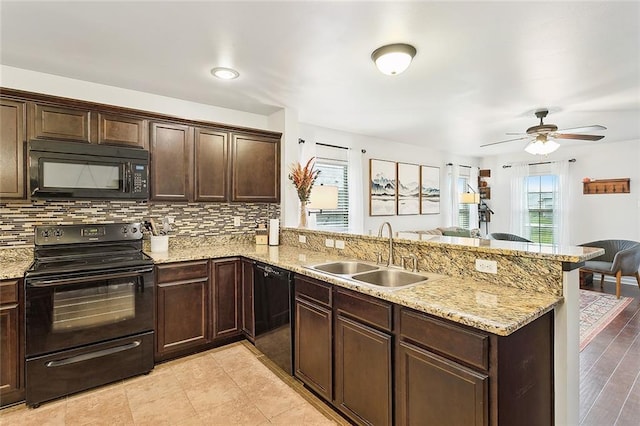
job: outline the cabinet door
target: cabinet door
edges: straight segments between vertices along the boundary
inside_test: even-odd
[[[333,394],[332,343],[332,310],[296,298],[295,305],[295,349],[294,364],[295,376],[330,402]]]
[[[231,185],[231,201],[256,202],[279,202],[280,194],[280,140],[276,138],[271,138],[240,134],[233,134],[232,140],[231,165],[232,172]]]
[[[469,369],[437,355],[402,341],[398,350],[396,388],[398,425],[419,425],[430,424],[446,426],[468,425],[477,426],[488,424],[488,376]]]
[[[157,299],[156,356],[160,357],[175,352],[204,344],[209,342],[208,314],[209,306],[209,281],[208,277],[158,284]]]
[[[122,145],[143,148],[148,148],[148,125],[147,120],[110,114],[98,113],[98,137],[97,142],[101,144]]]
[[[25,126],[25,103],[2,99],[0,103],[1,108],[0,113],[0,199],[11,198],[25,198],[25,178],[24,174],[25,168],[24,154]]]
[[[228,173],[228,133],[211,129],[201,128],[195,128],[195,147],[194,168],[195,180],[194,197],[195,201],[227,201]]]
[[[255,339],[255,329],[254,308],[254,304],[253,300],[254,296],[254,281],[253,262],[244,260],[242,262],[242,311],[243,319],[242,324],[242,329],[246,337],[253,342]]]
[[[31,133],[30,139],[50,139],[67,140],[83,142],[91,142],[90,130],[91,120],[91,112],[87,110],[71,108],[66,108],[46,105],[32,104]]]
[[[336,319],[335,340],[335,402],[336,406],[358,424],[389,425],[393,424],[392,417],[392,337],[386,334],[352,320],[338,315]]]
[[[23,376],[24,360],[23,353],[22,307],[20,301],[21,285],[19,280],[7,280],[0,282],[0,404],[4,405],[13,403],[24,399],[24,389]]]
[[[151,123],[150,155],[151,193],[151,200],[184,201],[188,201],[191,196],[190,184],[193,167],[193,136],[191,127],[173,124],[157,123]]]
[[[211,269],[213,301],[212,317],[213,321],[213,339],[239,335],[241,331],[240,319],[240,294],[241,290],[239,278],[240,278],[240,263],[238,259],[229,259],[227,260],[217,260],[211,262]]]

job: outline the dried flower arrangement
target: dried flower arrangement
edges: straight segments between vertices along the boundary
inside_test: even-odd
[[[315,157],[311,157],[303,168],[300,163],[290,165],[290,173],[288,177],[291,180],[297,191],[299,200],[305,205],[309,200],[312,188],[321,170],[314,170],[315,162]]]

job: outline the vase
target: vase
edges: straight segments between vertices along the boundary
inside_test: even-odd
[[[306,202],[301,202],[300,205],[300,213],[299,224],[299,228],[307,228],[308,223],[307,222],[307,213]]]

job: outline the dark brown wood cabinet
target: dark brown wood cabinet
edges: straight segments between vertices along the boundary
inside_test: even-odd
[[[332,289],[330,285],[306,277],[296,276],[295,281],[295,295],[294,372],[295,376],[328,401],[332,401],[333,391],[333,352]]]
[[[212,340],[237,336],[241,334],[241,294],[242,288],[240,280],[241,274],[241,264],[238,258],[211,260],[211,270],[210,274],[212,281]]]
[[[368,425],[393,425],[393,383],[392,366],[393,338],[391,331],[392,305],[382,300],[342,289],[335,289],[335,312],[334,362],[335,380],[334,405],[357,424]]]
[[[23,304],[22,297],[23,291],[21,279],[0,281],[0,405],[8,405],[24,399],[24,353]]]
[[[161,360],[197,348],[210,342],[210,304],[209,261],[201,261],[161,264],[156,266],[156,360]]]
[[[280,138],[267,137],[238,133],[233,133],[231,144],[231,201],[277,203],[280,199]]]
[[[166,123],[155,122],[151,124],[150,147],[150,161],[151,199],[163,201],[188,201],[192,199],[193,143],[193,127]]]
[[[25,103],[6,99],[0,99],[0,199],[20,199],[25,198],[25,144]]]
[[[411,344],[400,342],[397,361],[398,373],[396,380],[398,419],[398,425],[436,424],[456,426],[460,425],[479,426],[488,424],[488,375],[476,372],[459,364]]]
[[[144,119],[105,113],[97,113],[98,130],[97,135],[97,143],[101,144],[120,145],[142,148],[147,149],[149,136],[148,121]]]
[[[91,128],[92,112],[87,109],[83,109],[64,107],[34,103],[29,103],[29,114],[31,118],[29,122],[29,139],[44,139],[65,140],[81,142],[91,142]]]
[[[228,183],[228,132],[205,128],[195,128],[194,175],[194,201],[210,202],[215,201],[227,201]]]
[[[243,319],[242,324],[242,329],[245,337],[253,343],[255,342],[255,326],[254,303],[254,275],[253,262],[243,258],[242,263],[242,315]]]

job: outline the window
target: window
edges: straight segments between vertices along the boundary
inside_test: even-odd
[[[316,144],[318,154],[315,165],[320,172],[315,184],[316,185],[338,186],[338,208],[334,210],[323,210],[316,213],[316,225],[318,229],[322,229],[330,231],[349,231],[349,202],[348,179],[348,172],[347,149],[331,147],[321,144]]]
[[[466,204],[458,203],[458,226],[462,228],[470,229],[470,205]],[[469,180],[467,176],[458,177],[457,193],[460,194],[467,192],[467,187]]]
[[[539,175],[526,177],[527,199],[527,206],[528,212],[525,224],[525,229],[528,234],[528,239],[538,243],[547,243],[552,244],[556,242],[557,238],[554,223],[554,207],[557,195],[554,191],[557,176],[553,175]]]

